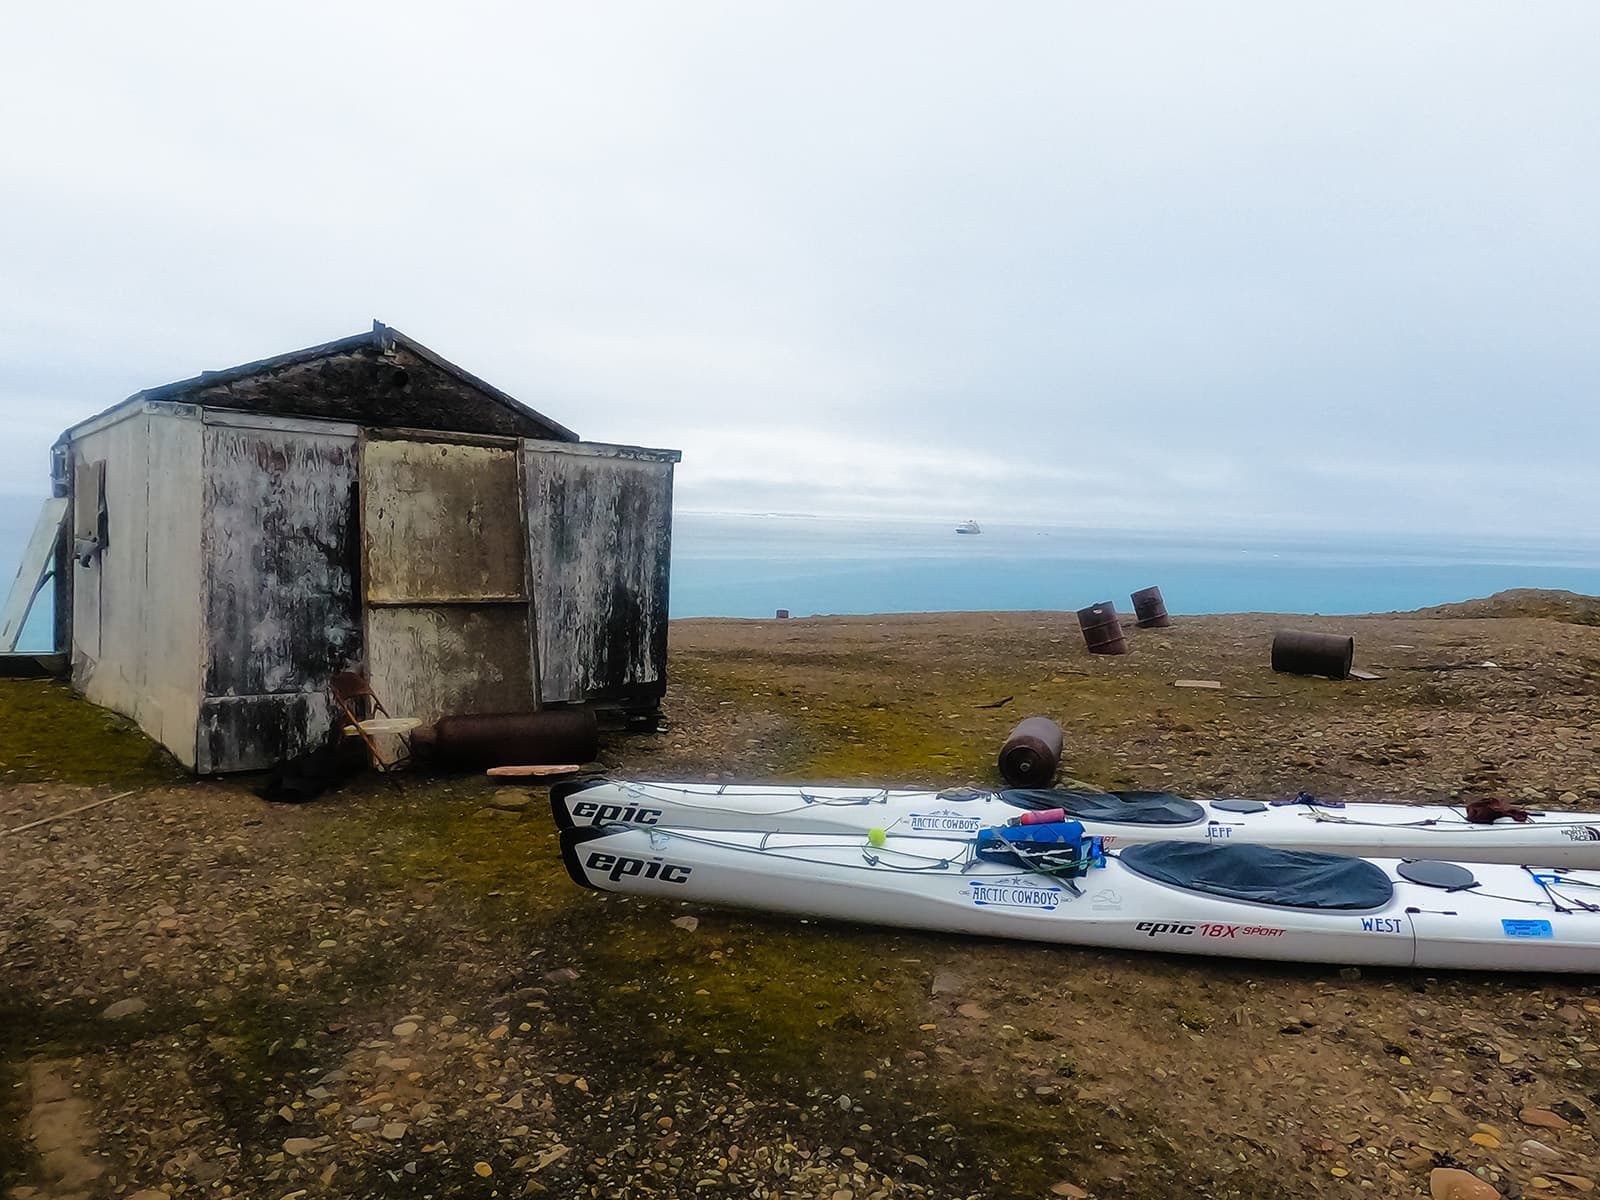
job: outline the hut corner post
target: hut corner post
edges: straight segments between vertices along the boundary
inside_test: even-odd
[[[70,530],[74,528],[71,512],[73,490],[72,483],[70,444],[63,435],[50,450],[52,496],[69,498],[68,519],[64,522],[58,535],[54,556],[54,573],[52,583],[52,644],[54,652],[67,656],[65,661],[69,663],[72,649],[73,565],[72,540]]]

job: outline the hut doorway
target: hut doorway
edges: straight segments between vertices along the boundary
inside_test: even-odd
[[[538,707],[533,641],[534,617],[529,596],[521,459],[515,439],[407,435],[372,432],[361,436],[359,478],[362,607],[368,672],[374,691],[392,713],[430,721],[449,713],[523,711]]]

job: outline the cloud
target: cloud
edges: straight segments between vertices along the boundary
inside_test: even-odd
[[[22,9],[10,19],[0,107],[9,134],[0,177],[0,491],[44,491],[45,449],[58,429],[140,388],[361,330],[377,315],[592,438],[683,447],[681,502],[743,510],[905,512],[1169,527],[1268,524],[1310,529],[1585,533],[1588,459],[1599,434],[1600,347],[1589,328],[1600,301],[1600,103],[1592,66],[1600,14],[1592,5],[1281,6],[1260,0],[1199,6],[816,4],[276,5],[269,13],[198,3]]]

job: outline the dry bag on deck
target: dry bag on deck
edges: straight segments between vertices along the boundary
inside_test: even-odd
[[[992,861],[1013,863],[1036,872],[1063,878],[1083,876],[1091,867],[1104,864],[1104,855],[1100,838],[1085,838],[1082,824],[1076,820],[1051,823],[979,829],[974,843],[977,857]]]

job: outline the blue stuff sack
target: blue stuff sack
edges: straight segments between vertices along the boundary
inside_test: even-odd
[[[1035,825],[995,827],[979,830],[975,840],[975,851],[978,857],[988,860],[1017,864],[1037,872],[1070,878],[1084,875],[1093,866],[1103,866],[1105,859],[1100,837],[1086,838],[1080,821],[1065,821]]]

